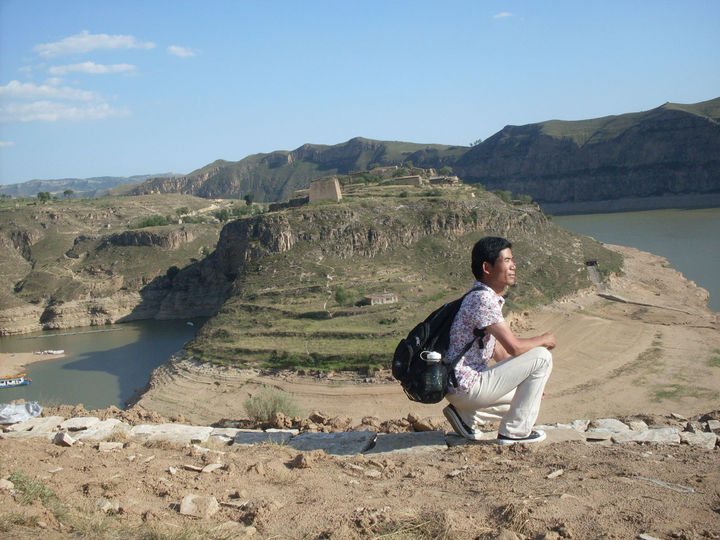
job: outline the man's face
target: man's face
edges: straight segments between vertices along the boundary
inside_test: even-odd
[[[510,248],[507,248],[501,251],[494,265],[485,265],[489,275],[489,280],[495,285],[503,287],[515,285],[516,282],[515,265],[512,252]]]

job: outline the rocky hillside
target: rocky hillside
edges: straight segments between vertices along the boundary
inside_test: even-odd
[[[371,368],[385,365],[397,340],[419,321],[417,316],[458,295],[472,282],[468,256],[472,244],[486,233],[512,237],[517,258],[522,261],[523,284],[512,291],[508,304],[516,310],[544,303],[588,285],[584,260],[598,258],[605,272],[619,269],[620,257],[594,241],[556,227],[535,205],[509,206],[490,193],[463,186],[432,189],[382,186],[346,189],[342,203],[309,205],[235,221],[223,228],[215,252],[205,260],[179,273],[164,304],[183,305],[207,284],[210,288],[224,279],[230,285],[228,299],[189,346],[196,357],[211,361],[276,368],[285,367],[329,370],[341,368]],[[385,298],[385,303],[373,304],[374,294]]]
[[[252,193],[256,201],[275,201],[288,199],[296,189],[306,188],[313,179],[325,176],[367,170],[371,164],[398,165],[410,162],[416,166],[437,169],[448,165],[468,183],[480,183],[490,190],[508,190],[515,194],[526,194],[553,211],[574,206],[585,210],[613,208],[597,202],[633,198],[663,198],[660,208],[681,204],[720,204],[720,98],[690,105],[668,103],[648,111],[580,121],[551,121],[521,126],[509,126],[474,147],[433,145],[380,141],[358,138],[332,146],[306,144],[295,150],[253,155],[236,162],[216,161],[184,177],[150,180],[134,189],[133,194],[178,192],[199,196],[241,198]]]
[[[409,161],[420,167],[440,167],[456,159],[466,151],[467,147],[421,144],[370,140],[358,137],[344,143],[333,146],[306,144],[292,151],[277,151],[267,154],[256,154],[235,162],[219,160],[191,173],[187,176],[168,179],[158,178],[150,180],[132,190],[132,194],[165,193],[183,193],[210,198],[219,197],[240,198],[252,193],[256,201],[276,201],[289,199],[295,190],[307,188],[313,179],[336,174],[347,174],[354,170],[367,170],[371,164],[393,165]]]
[[[111,323],[126,320],[162,317],[157,299],[164,297],[177,270],[199,260],[212,251],[222,226],[213,214],[219,210],[218,204],[194,197],[173,194],[153,197],[113,197],[94,199],[51,201],[47,203],[4,201],[0,206],[0,335],[46,329]],[[153,217],[173,224],[135,228]]]
[[[552,121],[522,126],[509,126],[466,153],[454,165],[455,170],[468,181],[482,183],[489,189],[500,189],[529,194],[540,203],[577,203],[636,197],[654,197],[693,194],[720,196],[720,98],[695,105],[666,104],[650,111],[575,122]]]

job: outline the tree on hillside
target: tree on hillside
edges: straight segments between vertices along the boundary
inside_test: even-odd
[[[254,200],[254,193],[249,193],[244,196],[244,200],[245,200],[247,206],[251,206]]]
[[[219,221],[224,222],[228,221],[230,217],[230,213],[227,208],[224,208],[220,210],[215,212],[214,215]]]
[[[71,189],[66,189],[65,191],[64,189],[63,196],[66,198],[70,198],[74,193],[75,192]]]
[[[51,196],[49,192],[38,192],[37,194],[37,198],[40,202],[44,204],[45,203],[51,199]]]
[[[445,175],[446,176],[452,174],[453,170],[452,167],[448,166],[444,166],[437,172],[441,175]]]
[[[482,143],[483,142],[481,138],[479,138],[473,142],[470,143],[470,146],[473,147],[478,145]]]

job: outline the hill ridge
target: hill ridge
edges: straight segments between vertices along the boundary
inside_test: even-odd
[[[710,195],[709,204],[720,196],[720,97],[695,104],[666,103],[652,109],[582,120],[553,120],[516,126],[508,125],[484,141],[472,147],[376,140],[359,137],[334,145],[304,144],[293,150],[281,150],[248,156],[238,161],[217,160],[178,180],[152,179],[134,189],[133,194],[179,191],[197,196],[241,198],[251,193],[257,201],[289,200],[295,190],[304,189],[316,178],[368,170],[373,165],[411,165],[436,169],[449,166],[468,183],[481,183],[489,189],[529,195],[542,205],[612,201],[629,197],[644,198],[683,195]],[[666,204],[674,204],[672,197],[666,197]]]

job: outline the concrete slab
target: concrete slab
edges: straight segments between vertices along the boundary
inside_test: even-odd
[[[76,433],[74,437],[78,440],[90,441],[94,442],[103,441],[113,436],[119,435],[124,436],[128,434],[130,430],[129,425],[115,418],[110,418],[99,422],[84,430]]]
[[[613,432],[609,430],[603,429],[594,428],[587,431],[583,434],[586,440],[591,441],[606,441],[611,439],[613,435]]]
[[[578,441],[585,442],[586,439],[584,434],[573,428],[569,427],[570,428],[557,428],[552,430],[546,431],[547,438],[545,443],[558,443],[572,441]]]
[[[378,434],[376,441],[373,447],[366,451],[365,454],[391,453],[408,452],[419,452],[431,450],[444,450],[448,448],[444,432],[440,431],[426,431],[422,432],[415,432],[384,434]]]
[[[707,432],[696,433],[686,432],[682,432],[680,435],[681,442],[693,446],[711,450],[716,446],[718,437],[715,433]]]
[[[128,435],[134,439],[154,442],[158,441],[182,444],[187,444],[197,442],[205,442],[210,436],[214,428],[207,426],[196,426],[180,424],[160,424],[156,425],[137,425],[132,427]]]
[[[234,439],[233,444],[236,445],[243,445],[247,446],[260,443],[264,443],[287,444],[290,439],[297,433],[297,430],[282,430],[274,429],[265,431],[259,430],[239,430]]]
[[[29,439],[44,438],[50,441],[52,441],[54,437],[58,432],[52,431],[19,431],[17,432],[13,432],[3,433],[2,436],[6,438],[21,439]]]
[[[300,451],[323,450],[326,454],[343,455],[355,455],[363,452],[370,448],[377,438],[377,433],[372,431],[358,431],[354,432],[316,433],[303,433],[294,437],[289,441],[289,445]]]
[[[23,422],[11,425],[5,428],[8,433],[12,433],[30,431],[34,432],[35,434],[52,432],[58,428],[65,418],[61,416],[52,416],[48,417],[33,417]]]
[[[640,442],[650,442],[670,444],[680,444],[680,435],[676,428],[665,427],[663,428],[658,428],[641,431],[628,431],[621,433],[616,433],[612,435],[613,442],[617,443]]]
[[[609,431],[615,433],[625,432],[630,430],[630,427],[626,424],[616,419],[610,418],[604,418],[591,421],[590,426],[587,430],[589,432],[597,430],[604,430]]]
[[[233,443],[236,435],[241,429],[235,428],[213,428],[213,429],[207,442],[210,443],[215,442],[224,445],[229,445]]]
[[[66,420],[60,424],[60,429],[71,431],[76,431],[85,430],[94,425],[100,422],[99,418],[95,417],[74,417]]]

